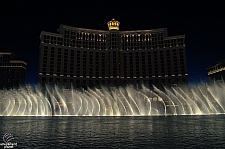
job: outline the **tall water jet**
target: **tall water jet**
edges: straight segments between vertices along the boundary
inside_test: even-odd
[[[193,86],[167,87],[163,86],[159,88],[155,86],[146,87],[145,85],[137,86],[130,85],[124,86],[115,86],[113,87],[103,86],[84,89],[83,88],[77,89],[72,88],[68,90],[58,86],[51,86],[47,85],[43,88],[38,86],[33,89],[31,87],[28,92],[24,86],[17,90],[0,90],[0,115],[3,116],[77,116],[144,116],[167,115],[183,115],[214,114],[225,114],[225,103],[224,99],[225,95],[225,84],[220,82],[221,83],[201,84]]]

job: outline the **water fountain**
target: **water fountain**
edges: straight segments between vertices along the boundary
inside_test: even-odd
[[[74,89],[64,89],[56,85],[51,87],[47,85],[44,89],[37,86],[33,89],[31,88],[28,90],[22,87],[17,90],[2,90],[0,94],[0,115],[3,116],[144,116],[167,115],[181,115],[224,114],[225,112],[225,85],[222,81],[218,83],[213,83],[208,85],[203,83],[198,85],[193,86],[165,87],[160,89],[152,85],[150,88],[143,85],[137,86],[128,85],[124,87],[119,86],[115,87],[111,87],[101,86],[100,88]]]

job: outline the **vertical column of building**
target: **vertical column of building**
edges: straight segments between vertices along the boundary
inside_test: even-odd
[[[84,78],[83,80],[84,74],[84,67],[83,69],[84,65],[84,62],[85,64],[84,59],[84,50],[82,50],[84,49],[80,50],[80,86],[83,86],[84,84],[84,80],[83,82]]]
[[[165,78],[166,72],[166,50],[162,50],[161,55],[160,53],[161,65],[161,70],[162,84],[166,84],[167,83]]]
[[[49,45],[47,50],[45,50],[45,55],[48,55],[44,57],[44,62],[46,65],[46,70],[44,69],[46,73],[45,74],[45,81],[43,82],[49,82],[50,68],[50,58],[51,54],[50,51],[51,47]]]
[[[74,75],[75,81],[74,79],[75,83],[75,86],[77,86],[78,82],[78,76],[80,75],[79,70],[80,66],[79,65],[79,60],[78,55],[79,53],[80,55],[79,50],[76,49],[74,52],[75,55],[74,60]]]
[[[148,63],[149,65],[148,51],[147,51],[143,49],[142,50],[146,52],[144,52],[145,54],[145,65],[144,63],[145,71],[145,77],[144,82],[147,84],[149,84],[149,67]]]
[[[57,75],[56,82],[54,83],[59,84],[63,83],[62,82],[62,78],[61,78],[63,73],[62,66],[62,48],[58,48],[57,51]]]
[[[158,61],[158,76],[157,74],[158,83],[162,83],[162,75],[163,63],[164,65],[163,60],[163,51],[158,49],[157,51],[158,55],[157,53]],[[159,42],[158,39],[157,42]]]
[[[63,85],[65,80],[64,79],[64,74],[65,76],[64,69],[64,50],[65,50],[63,46],[60,51],[60,56],[58,57],[60,62],[60,65],[59,63],[58,68],[60,68],[60,73],[59,78],[60,76],[60,82],[58,82],[62,85]]]
[[[94,68],[95,66],[94,72],[96,79],[95,79],[98,85],[100,83],[100,79],[99,76],[100,78],[99,71],[99,56],[100,52],[99,54],[100,50],[97,50],[93,53],[95,53],[95,60],[94,61],[95,65]]]
[[[54,52],[54,59],[53,72],[53,83],[57,82],[57,72],[58,74],[57,69],[57,61],[58,53],[58,49],[59,48],[55,47]]]
[[[42,84],[43,70],[43,60],[44,50],[44,46],[42,45],[40,45],[40,49],[39,62],[39,71],[38,78],[38,82]]]
[[[140,76],[141,70],[140,66],[139,62],[140,64],[140,52],[136,50],[133,51],[135,51],[134,54],[135,55],[134,58],[135,56],[134,63],[134,70],[132,78],[135,78],[135,82],[137,82],[141,79],[139,78]]]
[[[170,60],[170,54],[169,50],[165,50],[165,60],[166,58],[165,65],[165,76],[167,79],[166,78],[166,83],[169,83],[168,77],[170,74],[171,69]]]
[[[169,73],[170,78],[170,82],[168,83],[174,84],[175,80],[174,79],[175,74],[174,73],[174,64],[173,51],[172,49],[169,50],[170,56],[170,75]],[[171,42],[170,43],[171,45]]]
[[[127,59],[123,56],[125,56],[123,50],[122,51],[122,46],[120,46],[119,59],[120,59],[119,64],[119,79],[122,85],[123,83],[124,85],[124,78],[123,80],[125,68],[125,61],[123,60]]]
[[[98,59],[98,65],[97,63],[98,67],[98,73],[97,71],[98,75],[99,83],[102,84],[103,83],[102,74],[103,69],[102,68],[102,59],[103,59],[101,50],[100,50],[97,57]]]
[[[127,82],[132,83],[132,79],[133,77],[136,73],[134,72],[138,71],[136,69],[136,56],[135,51],[131,51],[131,48],[129,52],[130,56],[130,61],[129,59],[130,65],[130,73],[127,78],[130,78],[128,79],[129,81]]]
[[[68,81],[67,85],[68,83],[70,87],[72,85],[73,81],[71,73],[73,72],[71,72],[72,70],[72,66],[71,62],[72,56],[72,49],[70,48],[68,49],[67,64],[67,83]]]
[[[89,87],[90,83],[90,73],[89,68],[90,64],[89,66],[90,62],[90,51],[92,50],[91,46],[89,50],[87,50],[86,55],[86,68],[85,69],[86,73],[85,77],[86,81],[86,83]]]

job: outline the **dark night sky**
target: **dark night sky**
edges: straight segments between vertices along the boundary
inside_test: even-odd
[[[225,42],[225,2],[219,0],[215,1],[211,0],[202,2],[194,2],[174,0],[166,1],[133,1],[128,3],[121,1],[81,1],[52,1],[44,2],[19,0],[21,1],[3,0],[0,6],[0,17],[1,21],[0,26],[0,51],[8,51],[15,52],[18,58],[24,60],[28,63],[27,70],[26,83],[36,84],[37,82],[39,51],[39,36],[41,31],[56,32],[60,24],[63,24],[76,27],[96,29],[107,30],[107,22],[113,18],[121,22],[120,30],[132,30],[151,29],[167,27],[169,36],[180,35],[186,35],[186,47],[189,81],[192,83],[207,79],[207,72],[206,68],[225,58],[225,50],[224,46]]]

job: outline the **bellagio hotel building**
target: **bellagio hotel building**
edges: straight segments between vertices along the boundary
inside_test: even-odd
[[[60,84],[69,88],[72,85],[77,87],[94,86],[101,84],[122,85],[132,83],[162,84],[169,85],[184,83],[188,83],[188,76],[186,63],[185,44],[185,35],[172,36],[168,36],[167,29],[163,28],[147,30],[121,31],[119,29],[120,22],[113,19],[107,23],[109,30],[99,30],[80,28],[63,25],[59,26],[58,33],[53,33],[42,31],[40,37],[40,50],[39,67],[38,82],[42,84],[48,83],[51,84]]]

